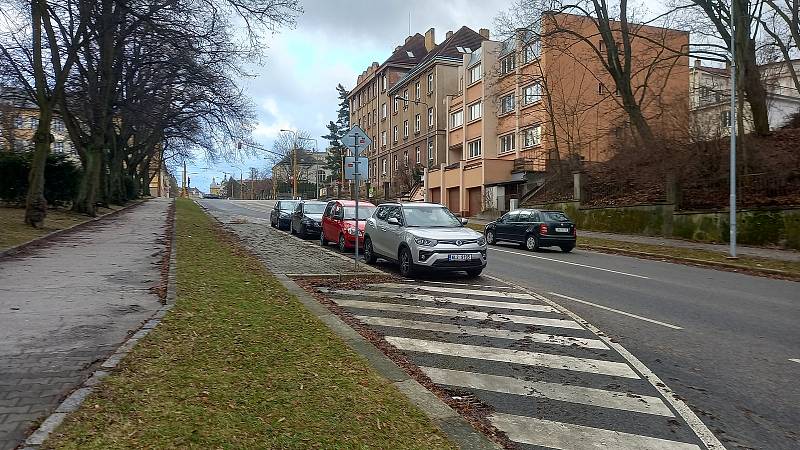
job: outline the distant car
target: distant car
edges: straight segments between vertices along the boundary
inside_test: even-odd
[[[290,233],[298,235],[302,237],[315,237],[319,235],[321,228],[321,220],[327,204],[324,201],[302,201],[298,202],[291,217],[290,228]]]
[[[272,227],[284,230],[290,229],[291,220],[292,214],[299,201],[295,200],[278,200],[275,204],[270,214],[270,220]]]
[[[367,219],[371,217],[376,208],[372,203],[366,202],[359,202],[358,209],[358,232],[356,232],[355,210],[355,201],[349,200],[333,200],[328,202],[326,209],[322,217],[322,230],[320,234],[320,244],[324,246],[331,242],[336,242],[340,251],[344,251],[348,249],[354,248],[356,241],[356,235],[358,233],[359,247],[363,249],[363,239],[365,226]]]
[[[476,277],[481,273],[487,262],[487,249],[485,237],[474,230],[464,227],[466,220],[457,218],[443,205],[431,203],[388,203],[379,205],[371,218],[366,221],[364,243],[364,256],[367,263],[373,264],[379,257],[399,263],[401,276],[410,277],[418,270],[465,271],[470,277]]]
[[[486,225],[485,230],[486,241],[490,244],[494,244],[499,241],[519,243],[525,248],[532,251],[537,250],[541,247],[557,246],[564,252],[570,252],[576,246],[577,233],[576,226],[564,212],[559,211],[528,209],[517,209],[509,212],[497,220]]]
[[[214,194],[204,194],[203,197],[205,199],[218,199],[222,198],[218,195]]]

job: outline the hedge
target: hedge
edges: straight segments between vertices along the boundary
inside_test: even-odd
[[[63,206],[69,204],[76,195],[82,174],[81,167],[65,154],[49,154],[45,170],[45,197],[50,206]],[[32,152],[14,152],[12,153],[0,153],[0,199],[7,202],[20,204],[24,203],[28,187],[28,176],[30,169],[32,156]]]

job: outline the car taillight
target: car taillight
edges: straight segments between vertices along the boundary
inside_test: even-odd
[[[548,232],[548,228],[546,224],[540,224],[539,229],[539,234],[542,235],[546,235]]]
[[[577,227],[575,226],[573,226],[572,233],[573,236],[576,237],[577,237]]]

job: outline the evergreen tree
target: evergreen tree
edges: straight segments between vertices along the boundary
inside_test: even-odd
[[[326,168],[332,171],[334,179],[341,180],[342,161],[342,157],[347,154],[347,149],[341,144],[341,140],[350,128],[348,92],[346,88],[339,83],[336,88],[339,94],[339,103],[338,116],[336,122],[330,121],[326,127],[329,131],[327,135],[321,136],[329,142],[328,153],[326,157]]]

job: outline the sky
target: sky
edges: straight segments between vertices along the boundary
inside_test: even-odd
[[[492,27],[495,16],[508,5],[510,1],[472,0],[301,0],[304,11],[293,29],[284,29],[272,37],[262,65],[248,68],[256,77],[243,79],[240,84],[255,106],[258,117],[252,140],[269,150],[281,129],[304,130],[317,140],[319,150],[323,150],[327,143],[321,136],[327,134],[326,123],[336,120],[338,107],[336,85],[340,83],[350,90],[355,84],[358,76],[374,61],[382,63],[409,34],[409,14],[412,33],[424,34],[429,28],[435,28],[436,42],[442,42],[447,31],[454,31],[465,25],[475,30]],[[212,164],[200,158],[188,166],[192,186],[207,193],[213,176],[219,182],[226,173],[247,176],[250,166],[263,170],[272,164],[262,156],[252,156],[233,163],[223,162]],[[180,185],[181,173],[175,173]]]

